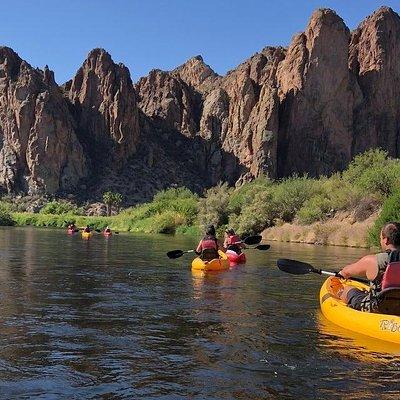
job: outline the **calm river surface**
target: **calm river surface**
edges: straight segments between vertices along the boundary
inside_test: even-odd
[[[156,399],[387,399],[399,398],[400,390],[400,350],[338,328],[328,323],[319,313],[318,292],[324,279],[317,275],[297,277],[284,274],[275,267],[276,259],[282,257],[307,261],[317,266],[334,269],[364,254],[366,250],[274,243],[268,252],[248,251],[248,265],[211,276],[193,276],[189,266],[192,258],[189,254],[171,262],[164,254],[172,249],[191,249],[195,243],[194,239],[163,236],[116,235],[107,240],[99,234],[86,242],[78,235],[70,238],[64,231],[45,229],[2,228],[0,235],[0,399],[133,399],[137,398]]]

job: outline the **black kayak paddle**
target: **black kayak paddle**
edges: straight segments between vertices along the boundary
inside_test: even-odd
[[[289,259],[277,259],[277,265],[280,270],[287,273],[295,275],[303,275],[311,273],[315,273],[321,275],[325,275],[334,276],[339,278],[344,279],[338,272],[324,271],[326,270],[318,269],[314,268],[312,265],[307,263]],[[368,280],[360,278],[353,278],[353,277],[349,279],[357,282],[369,284]]]

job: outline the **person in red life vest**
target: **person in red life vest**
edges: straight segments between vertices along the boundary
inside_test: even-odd
[[[234,251],[235,253],[240,254],[242,253],[242,248],[245,248],[245,244],[241,242],[241,240],[239,236],[234,233],[236,232],[232,229],[227,229],[225,233],[225,236],[224,247],[228,250]]]
[[[379,293],[384,289],[390,287],[400,287],[400,223],[396,222],[389,222],[384,225],[380,233],[380,244],[383,251],[377,254],[365,256],[356,262],[345,266],[339,273],[343,278],[347,279],[356,276],[366,277],[370,282],[370,291],[368,292],[349,286],[345,286],[336,292],[337,296],[352,308],[363,311],[372,312],[377,311],[378,307]]]
[[[205,235],[200,241],[196,249],[196,253],[200,255],[203,260],[208,261],[219,257],[218,250],[224,251],[224,248],[220,241],[216,238],[216,234],[215,227],[211,225],[207,227]]]
[[[74,224],[76,223],[70,223],[68,226],[68,230],[72,231],[76,231],[77,229],[76,225]]]

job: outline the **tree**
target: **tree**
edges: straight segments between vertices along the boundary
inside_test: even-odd
[[[117,214],[120,210],[120,206],[123,200],[123,198],[122,194],[115,192],[110,191],[106,191],[103,195],[103,202],[105,203],[107,211],[107,216],[111,216],[113,206],[115,206]]]

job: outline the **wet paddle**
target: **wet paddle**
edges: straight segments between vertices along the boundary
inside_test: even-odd
[[[254,247],[250,247],[249,249],[255,249],[263,251],[270,249],[271,246],[268,244],[262,244],[258,245]]]
[[[173,250],[168,252],[167,251],[167,255],[170,259],[174,259],[178,258],[187,253],[191,253],[195,251],[193,250],[189,250],[185,251],[181,250]]]
[[[277,259],[277,265],[280,270],[287,273],[295,275],[303,275],[311,273],[315,273],[321,275],[326,275],[338,277],[343,279],[343,277],[337,272],[326,271],[321,269],[315,269],[312,265],[307,263],[294,260],[286,259]],[[365,279],[359,278],[352,278],[348,280],[364,283],[368,283],[369,281]]]
[[[247,245],[255,245],[260,243],[262,239],[262,236],[260,235],[253,235],[255,236],[251,236],[247,237],[241,241],[239,242],[233,243],[235,244],[239,243],[243,243]]]

